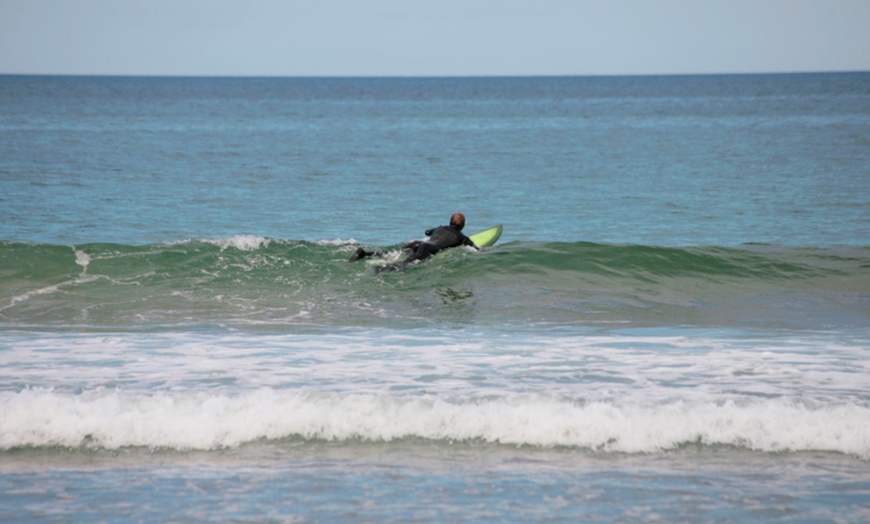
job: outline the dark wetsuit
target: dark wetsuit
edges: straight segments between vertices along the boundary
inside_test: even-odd
[[[455,247],[464,245],[476,248],[475,244],[458,229],[453,226],[441,226],[427,231],[426,230],[427,239],[422,241],[417,241],[410,243],[405,247],[411,251],[410,255],[403,263],[408,264],[418,260],[423,260],[446,248]]]
[[[415,241],[406,245],[404,249],[408,250],[410,253],[407,259],[401,262],[381,267],[377,271],[388,271],[403,268],[417,261],[424,260],[444,249],[466,245],[477,249],[477,246],[457,228],[452,226],[442,226],[426,231],[427,239],[422,241]]]

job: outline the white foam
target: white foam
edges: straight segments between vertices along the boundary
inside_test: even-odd
[[[359,242],[355,239],[337,239],[325,240],[320,240],[314,243],[319,245],[332,246],[359,245]]]
[[[271,244],[271,239],[259,236],[245,235],[238,235],[232,237],[202,240],[205,242],[219,247],[223,250],[230,248],[234,248],[243,251],[253,251],[267,247]]]
[[[291,437],[385,441],[409,437],[445,440],[477,440],[515,445],[584,447],[609,452],[653,453],[691,443],[738,446],[761,451],[814,450],[838,451],[870,459],[870,404],[867,381],[870,365],[864,339],[803,334],[795,339],[596,335],[569,337],[520,337],[464,332],[462,337],[440,332],[373,330],[328,334],[214,334],[178,333],[58,334],[0,333],[0,382],[8,386],[0,395],[0,447],[37,446],[164,447],[182,449],[215,449],[257,440]]]
[[[80,250],[75,250],[76,259],[75,262],[79,265],[86,271],[91,261],[91,257],[86,253]]]
[[[0,307],[0,312],[12,308],[21,303],[26,302],[32,298],[38,296],[56,293],[60,290],[60,286],[68,283],[58,284],[47,286],[37,289],[28,291],[12,297],[8,305]],[[70,282],[75,283],[85,283],[93,281],[97,278],[87,275],[88,267],[92,259],[87,253],[73,248],[75,255],[75,263],[83,268],[80,277]]]
[[[55,293],[59,291],[59,285],[52,285],[23,293],[12,297],[8,305],[0,307],[0,312],[16,306],[17,304],[28,301],[31,298],[35,296],[50,294]]]
[[[380,394],[345,394],[304,392],[266,388],[232,396],[213,393],[177,393],[139,394],[99,389],[76,395],[43,390],[0,393],[0,449],[28,446],[96,447],[110,449],[134,446],[188,450],[210,450],[235,446],[261,439],[300,437],[308,439],[386,441],[407,438],[459,441],[475,440],[513,445],[585,447],[606,452],[653,453],[691,443],[735,446],[766,452],[815,450],[841,452],[870,460],[870,406],[849,403],[810,406],[793,400],[779,399],[737,403],[683,402],[650,403],[641,401],[587,403],[545,396],[517,395],[497,398],[453,400],[436,397],[402,397]]]
[[[130,388],[147,388],[158,381],[168,387],[201,387],[197,381],[214,378],[215,374],[241,388],[312,386],[339,392],[379,393],[402,390],[447,397],[472,397],[488,394],[504,395],[529,391],[592,401],[606,401],[640,395],[661,401],[677,398],[699,401],[717,401],[746,397],[870,399],[868,350],[858,340],[848,343],[807,336],[800,340],[766,340],[665,337],[589,336],[556,339],[465,334],[461,339],[445,333],[374,331],[362,333],[260,335],[252,338],[243,334],[201,335],[194,333],[126,334],[120,343],[106,344],[102,336],[86,334],[32,335],[7,333],[0,336],[0,343],[10,351],[0,353],[0,383],[62,388],[70,384],[92,389],[115,383],[120,372]],[[307,308],[287,316],[287,320],[312,317]],[[355,307],[372,307],[361,300]],[[183,296],[186,290],[173,290]]]

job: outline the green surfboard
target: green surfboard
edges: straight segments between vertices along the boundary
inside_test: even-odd
[[[498,225],[491,228],[472,235],[469,237],[478,248],[493,246],[500,237],[502,232],[502,225]]]

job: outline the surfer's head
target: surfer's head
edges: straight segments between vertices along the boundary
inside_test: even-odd
[[[454,213],[451,217],[450,221],[450,225],[455,227],[460,231],[464,228],[465,222],[465,218],[463,214],[459,213]]]

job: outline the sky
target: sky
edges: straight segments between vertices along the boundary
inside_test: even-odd
[[[379,76],[616,75],[870,71],[870,0],[0,0],[0,74],[152,75],[189,76]]]

